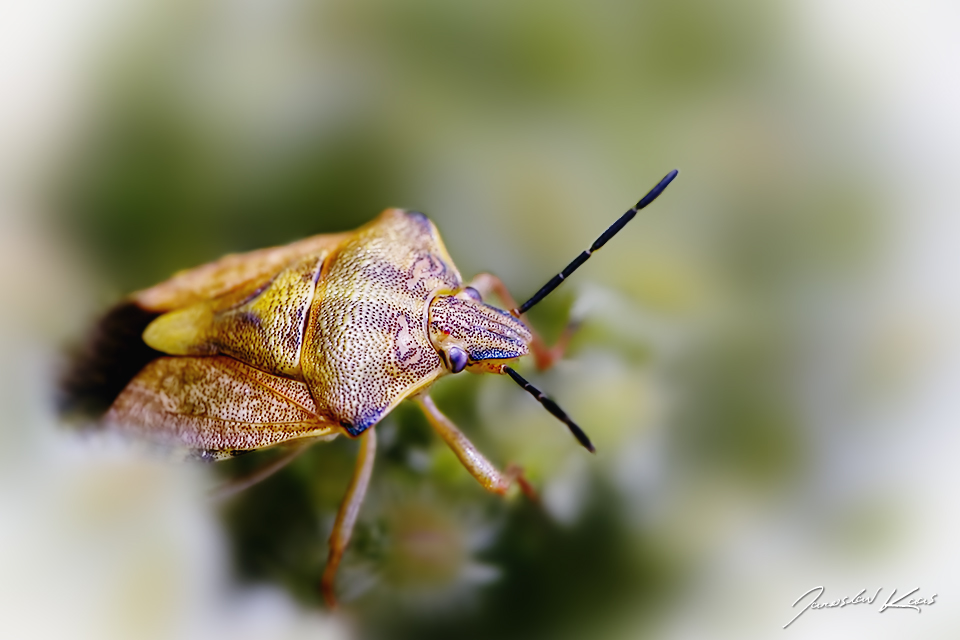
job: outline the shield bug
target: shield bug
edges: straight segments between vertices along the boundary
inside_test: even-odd
[[[334,607],[334,576],[348,542],[371,476],[376,445],[375,426],[402,400],[411,399],[421,407],[432,427],[485,489],[503,495],[515,481],[531,493],[517,467],[500,472],[431,401],[428,388],[440,377],[465,371],[507,374],[569,428],[581,445],[593,452],[589,438],[565,412],[508,365],[514,360],[532,352],[540,369],[548,368],[561,354],[569,332],[551,349],[521,319],[524,313],[555,289],[667,187],[678,173],[675,169],[524,304],[517,306],[502,281],[485,273],[465,284],[431,221],[419,212],[390,209],[354,232],[314,236],[289,245],[234,255],[177,274],[165,282],[135,293],[106,316],[87,354],[65,381],[67,397],[75,401],[97,396],[109,404],[104,419],[109,426],[159,444],[188,450],[207,460],[220,460],[244,452],[286,443],[290,451],[248,481],[262,479],[312,443],[343,435],[361,441],[356,467],[330,536],[328,562],[320,583],[325,600]],[[511,311],[506,311],[483,302],[492,293]]]

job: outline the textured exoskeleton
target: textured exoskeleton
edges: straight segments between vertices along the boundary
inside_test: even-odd
[[[218,459],[292,440],[308,442],[345,435],[365,438],[358,466],[331,540],[331,556],[323,582],[326,599],[333,605],[332,582],[337,563],[345,548],[372,469],[374,438],[371,428],[403,400],[424,391],[442,375],[467,369],[500,372],[501,363],[528,354],[533,336],[523,323],[511,314],[483,303],[477,289],[465,286],[434,225],[423,214],[389,208],[374,221],[352,233],[315,236],[286,246],[224,257],[219,261],[177,274],[172,279],[133,295],[133,302],[146,311],[161,314],[147,326],[142,338],[151,348],[168,355],[151,361],[120,393],[105,416],[108,424],[152,441],[197,451],[203,458]],[[424,394],[417,398],[433,426],[485,488],[503,494],[520,474],[516,468],[500,474]],[[499,282],[487,275],[480,280],[495,287]]]
[[[484,273],[465,286],[433,223],[420,213],[389,208],[373,221],[353,232],[315,236],[289,245],[234,255],[178,274],[167,281],[137,293],[107,317],[153,320],[133,343],[146,365],[122,388],[107,394],[113,400],[104,420],[111,426],[161,444],[192,450],[207,459],[218,459],[282,443],[295,445],[278,463],[289,461],[306,444],[343,434],[361,441],[357,466],[330,537],[330,554],[322,581],[324,597],[333,606],[333,579],[347,544],[371,475],[375,448],[375,425],[405,398],[416,400],[430,423],[468,470],[488,490],[504,494],[515,480],[528,495],[533,493],[516,466],[500,473],[435,406],[426,391],[440,376],[465,370],[508,374],[566,425],[585,448],[594,451],[589,439],[562,410],[507,365],[530,351],[544,369],[562,353],[569,331],[550,350],[518,317],[550,292],[666,188],[676,175],[675,170],[528,301],[518,308],[501,280]],[[84,374],[81,366],[66,386],[80,389],[99,386],[106,376]],[[131,349],[108,332],[94,350],[114,353]],[[490,292],[513,311],[509,313],[482,302]]]
[[[292,439],[329,436],[344,433],[355,438],[380,421],[399,402],[423,390],[455,366],[447,354],[454,346],[467,354],[466,369],[496,369],[495,361],[508,361],[528,353],[532,335],[522,322],[508,313],[477,300],[474,291],[466,289],[433,224],[423,214],[391,209],[354,233],[319,236],[290,245],[227,258],[180,274],[168,281],[133,295],[139,307],[162,314],[147,327],[142,337],[149,346],[172,357],[155,359],[131,382],[113,404],[106,420],[150,438],[196,449],[213,458],[229,457],[233,452],[260,448]]]

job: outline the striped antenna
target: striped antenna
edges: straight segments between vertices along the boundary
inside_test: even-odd
[[[508,366],[504,365],[501,370],[506,373],[519,385],[533,396],[553,415],[565,424],[570,430],[579,443],[591,452],[595,454],[595,449],[587,435],[554,401],[547,397],[538,389],[531,384],[512,368]]]
[[[652,203],[666,188],[678,174],[678,170],[675,169],[668,174],[632,208],[626,212],[603,233],[588,249],[584,251],[568,265],[565,269],[555,276],[533,296],[519,307],[510,312],[517,318],[543,299],[555,289],[590,257],[594,252],[598,250],[624,227],[636,214],[640,210]]]

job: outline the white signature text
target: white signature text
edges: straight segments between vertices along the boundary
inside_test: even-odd
[[[794,623],[798,618],[809,610],[814,610],[834,608],[843,608],[848,606],[865,604],[872,605],[878,598],[883,590],[883,587],[877,589],[872,597],[866,594],[866,589],[861,590],[854,598],[845,597],[830,601],[820,601],[826,587],[820,586],[811,589],[804,593],[791,605],[794,609],[806,599],[806,604],[783,628],[785,629]],[[894,589],[884,603],[877,609],[881,613],[889,609],[911,609],[922,613],[921,607],[935,604],[937,594],[927,597],[910,597],[920,591],[920,586],[910,591],[897,597],[898,590]]]

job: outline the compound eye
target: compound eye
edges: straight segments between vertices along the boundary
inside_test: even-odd
[[[482,297],[478,290],[469,286],[464,288],[463,292],[469,297],[478,302],[483,302]]]
[[[447,356],[448,355],[451,371],[453,373],[460,373],[466,366],[468,361],[468,357],[465,351],[458,347],[454,346],[449,349]]]

